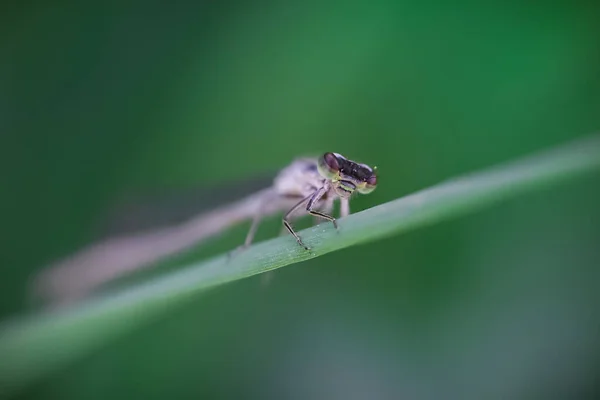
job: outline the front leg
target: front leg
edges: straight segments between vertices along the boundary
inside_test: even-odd
[[[319,217],[327,220],[332,222],[335,228],[338,229],[338,226],[335,218],[334,217],[314,209],[315,204],[321,199],[323,195],[327,192],[328,188],[323,186],[314,193],[308,202],[306,209],[311,215]]]
[[[291,226],[290,219],[294,212],[313,197],[314,197],[314,194],[306,197],[299,202],[288,211],[283,218],[283,223],[284,227],[288,230],[288,232],[294,236],[300,246],[304,247],[306,250],[310,250],[310,248],[304,244],[302,240]]]
[[[324,201],[324,203],[319,209],[322,213],[333,216],[334,206],[334,198],[335,197],[331,196]],[[322,219],[321,217],[317,216],[313,216],[314,224],[317,225]]]

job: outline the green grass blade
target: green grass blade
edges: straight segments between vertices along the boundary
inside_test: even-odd
[[[314,249],[309,253],[300,248],[291,236],[287,235],[256,244],[228,261],[227,255],[210,259],[119,292],[108,293],[71,307],[36,314],[7,322],[0,329],[0,395],[24,386],[104,345],[110,340],[144,324],[203,291],[225,283],[319,256],[337,250],[429,225],[472,212],[500,201],[545,186],[557,184],[582,174],[600,169],[600,136],[596,135],[560,147],[483,171],[456,178],[413,194],[352,215],[339,221],[340,229],[339,234],[327,223],[299,232],[306,244]]]

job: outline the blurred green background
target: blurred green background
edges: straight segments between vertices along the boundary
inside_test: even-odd
[[[0,112],[2,161],[0,319],[7,319],[35,309],[26,298],[28,278],[44,265],[92,241],[101,217],[119,195],[142,188],[206,187],[276,170],[300,155],[334,151],[380,168],[379,188],[372,194],[352,201],[354,211],[380,204],[462,173],[470,172],[594,132],[600,125],[600,6],[595,2],[410,2],[132,2],[76,5],[41,3],[5,5],[1,23]],[[257,276],[209,292],[157,322],[109,344],[100,351],[20,393],[23,398],[97,399],[166,398],[354,399],[363,398],[595,398],[600,368],[600,185],[597,174],[506,202],[468,217],[325,256],[275,271],[268,286]],[[244,224],[197,253],[198,259],[231,249],[242,242],[248,226]],[[260,227],[258,241],[278,234],[280,223],[275,217]]]

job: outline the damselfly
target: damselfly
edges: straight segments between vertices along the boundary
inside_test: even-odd
[[[52,301],[63,301],[81,297],[105,283],[126,274],[153,264],[158,261],[191,247],[223,231],[231,226],[249,219],[253,221],[241,248],[247,247],[252,243],[261,219],[278,212],[285,212],[282,221],[283,225],[301,247],[310,250],[292,226],[293,220],[300,216],[300,212],[329,221],[337,228],[336,219],[331,215],[335,201],[340,200],[340,217],[350,214],[349,200],[354,193],[367,194],[373,191],[377,185],[376,169],[347,159],[340,154],[328,152],[318,158],[301,158],[294,161],[276,176],[271,186],[243,199],[196,216],[174,226],[138,232],[134,234],[117,236],[89,246],[42,271],[35,280],[35,293]]]

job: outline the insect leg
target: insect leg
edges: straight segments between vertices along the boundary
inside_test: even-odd
[[[263,216],[261,211],[253,217],[252,223],[250,229],[247,234],[245,241],[243,245],[243,248],[247,248],[251,244],[253,240],[260,222],[261,221]]]
[[[344,217],[349,215],[350,214],[349,199],[347,198],[343,198],[339,201],[341,202],[340,207],[340,217]]]
[[[241,252],[249,247],[256,233],[259,224],[263,216],[262,212],[257,212],[257,214],[253,217],[252,222],[250,229],[247,234],[244,244],[241,245],[232,251],[228,253],[228,259],[230,259],[234,256]]]
[[[332,215],[334,204],[334,198],[332,197],[328,197],[325,201],[324,205],[321,207],[320,211],[325,214]],[[319,223],[320,222],[322,218],[318,216],[314,216],[314,223],[315,225]]]
[[[239,246],[229,254],[230,257],[244,250],[249,247],[253,240],[259,225],[261,221],[265,215],[265,209],[267,202],[272,200],[273,196],[269,199],[264,199],[261,205],[257,209],[253,216],[251,226],[247,234],[245,239],[244,244]]]
[[[315,194],[310,194],[312,195],[306,197],[299,202],[295,205],[287,212],[283,218],[283,224],[287,229],[296,239],[299,245],[303,247],[307,250],[310,250],[302,241],[301,239],[294,230],[291,225],[289,219],[292,214],[298,209],[304,205],[304,203],[308,202]]]
[[[326,191],[326,187],[322,187],[316,191],[310,198],[307,205],[306,210],[312,215],[331,221],[337,230],[338,226],[335,218],[329,215],[319,211],[313,209],[313,206],[319,201]]]

